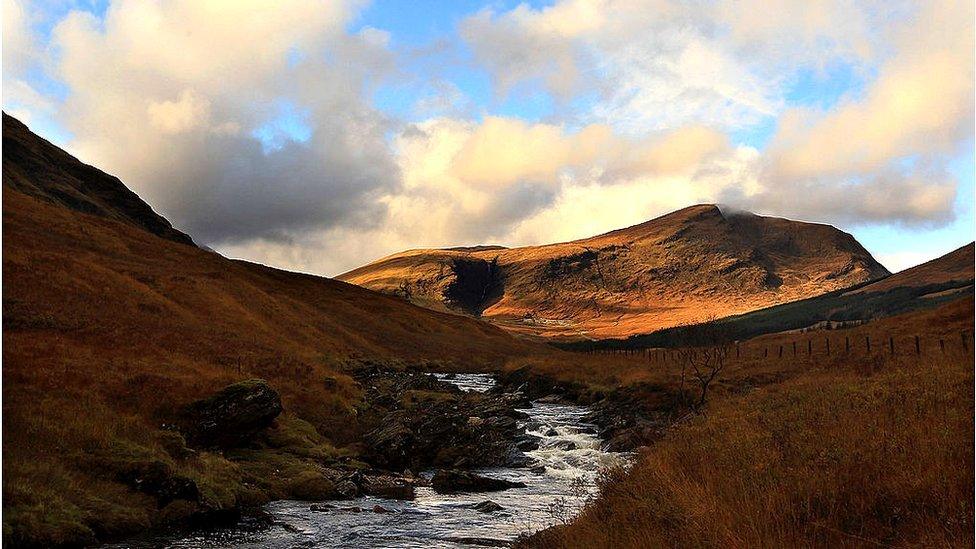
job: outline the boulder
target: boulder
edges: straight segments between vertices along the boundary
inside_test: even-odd
[[[488,513],[502,510],[504,509],[501,505],[489,500],[488,500],[478,503],[473,506],[473,509],[483,512]]]
[[[318,501],[332,499],[338,499],[342,497],[339,493],[334,483],[328,478],[320,473],[313,471],[304,471],[287,482],[285,487],[288,497],[292,499],[307,501]]]
[[[439,493],[472,492],[482,492],[506,490],[512,488],[525,487],[524,483],[492,478],[465,471],[445,469],[441,469],[432,477],[432,488]]]
[[[342,480],[337,482],[335,488],[336,492],[341,498],[350,499],[356,497],[360,494],[359,486],[355,482],[348,480]]]
[[[379,505],[373,505],[375,506],[371,509],[374,513],[383,514],[390,513],[391,511]]]
[[[521,435],[516,441],[515,445],[517,449],[524,452],[536,450],[540,447],[540,438],[532,435]]]
[[[567,440],[560,440],[551,445],[551,447],[557,449],[566,451],[577,450],[578,446],[574,442]]]
[[[252,438],[255,433],[269,426],[282,411],[280,395],[263,380],[253,379],[232,384],[209,397],[192,403],[185,408],[182,415],[181,430],[188,444],[198,447],[213,447],[230,448],[240,446]]]
[[[415,499],[415,488],[413,483],[401,478],[390,475],[377,475],[375,476],[366,476],[360,485],[362,492],[366,495],[388,499],[405,500],[411,500]]]
[[[192,479],[174,474],[169,465],[160,461],[146,461],[129,463],[121,466],[116,476],[123,483],[139,491],[155,497],[160,508],[175,500],[198,501],[200,497],[199,489]]]

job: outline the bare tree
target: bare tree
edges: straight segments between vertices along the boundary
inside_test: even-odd
[[[733,347],[733,343],[723,327],[712,318],[705,322],[696,326],[690,326],[676,354],[680,367],[679,396],[684,404],[696,412],[706,403],[709,389],[725,368]],[[696,385],[693,394],[689,394],[688,384]]]
[[[724,369],[729,355],[731,347],[726,344],[720,344],[712,347],[686,348],[678,350],[679,362],[681,366],[681,392],[687,404],[696,410],[705,404],[710,386]],[[690,383],[693,379],[697,386],[696,391],[697,395],[693,398],[688,397],[685,388],[686,382]]]

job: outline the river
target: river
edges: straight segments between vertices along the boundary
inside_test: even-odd
[[[153,547],[193,548],[253,547],[270,548],[319,547],[377,548],[413,548],[499,546],[508,545],[518,537],[571,518],[596,491],[596,478],[602,468],[627,462],[628,455],[603,452],[594,426],[584,421],[589,409],[582,406],[535,401],[532,407],[524,410],[530,418],[520,422],[528,432],[541,438],[538,450],[525,452],[538,463],[530,469],[490,468],[475,470],[478,474],[526,483],[525,487],[489,493],[438,494],[430,488],[417,488],[415,501],[405,501],[368,497],[336,502],[336,508],[326,511],[312,511],[310,502],[278,501],[269,504],[263,509],[273,517],[271,524],[249,525],[246,520],[236,527],[198,532],[176,540],[157,541]],[[489,374],[437,375],[464,390],[482,392],[489,390],[496,383]],[[488,499],[503,508],[493,512],[481,512],[473,506]],[[371,510],[377,505],[391,512],[376,513]]]

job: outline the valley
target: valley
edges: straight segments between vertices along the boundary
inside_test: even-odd
[[[4,542],[14,547],[141,546],[455,546],[590,547],[854,545],[965,545],[973,539],[973,244],[893,276],[848,234],[832,227],[695,205],[636,226],[584,240],[529,248],[478,247],[404,252],[330,279],[222,257],[175,228],[119,180],[70,156],[5,113],[3,128],[3,456]]]

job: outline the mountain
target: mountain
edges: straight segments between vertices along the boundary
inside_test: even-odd
[[[567,243],[509,249],[497,246],[403,251],[341,275],[338,279],[399,296],[426,307],[477,316],[517,333],[572,339],[617,337],[700,321],[713,316],[722,317],[809,297],[886,276],[890,274],[850,235],[831,226],[722,210],[716,205],[697,205],[621,230]]]
[[[277,348],[282,342],[347,355],[412,358],[455,358],[480,363],[498,359],[507,351],[523,351],[527,346],[497,329],[471,319],[432,312],[356,286],[321,277],[288,272],[248,262],[228,259],[193,245],[190,237],[175,229],[115,177],[84,164],[28,130],[22,123],[5,114],[3,119],[4,265],[4,324],[13,328],[36,323],[39,317],[61,328],[97,321],[101,330],[114,329],[120,338],[151,324],[156,329],[184,333],[182,348],[206,349],[213,334],[248,333],[243,347]],[[98,302],[92,290],[112,301]],[[73,307],[75,300],[86,300],[85,306]],[[472,346],[485,345],[472,357]],[[61,317],[76,315],[70,322]]]
[[[734,339],[743,340],[771,333],[843,328],[917,311],[932,309],[962,299],[973,299],[976,274],[976,250],[973,242],[945,255],[901,272],[851,287],[808,298],[721,319],[715,321],[723,333]],[[697,326],[667,328],[646,334],[632,336],[626,339],[613,339],[567,343],[566,348],[580,350],[599,348],[640,348],[663,347],[678,345],[697,330]]]
[[[940,257],[905,270],[852,291],[851,294],[882,292],[898,288],[921,287],[958,282],[968,282],[969,290],[972,290],[972,284],[976,262],[976,251],[973,242]],[[965,285],[961,286],[952,286],[961,291],[965,289]]]
[[[16,118],[2,113],[3,137],[3,182],[5,186],[37,199],[84,213],[126,222],[166,239],[185,244],[194,244],[189,236],[173,228],[169,221],[160,216],[117,178],[82,162],[32,132]]]
[[[12,546],[80,546],[212,512],[225,512],[277,498],[300,497],[308,479],[322,483],[320,469],[335,460],[355,458],[363,433],[372,428],[370,410],[351,372],[374,367],[469,371],[499,367],[512,357],[548,356],[559,351],[515,338],[500,329],[471,318],[432,311],[351,284],[228,259],[195,246],[115,178],[82,163],[37,136],[12,117],[3,116],[3,202],[3,539]],[[228,453],[186,448],[182,435],[172,431],[192,402],[208,402],[222,387],[261,388],[252,378],[264,380],[281,398],[273,439]]]

